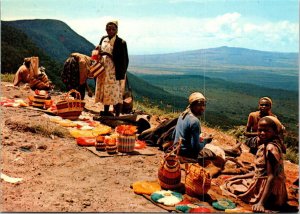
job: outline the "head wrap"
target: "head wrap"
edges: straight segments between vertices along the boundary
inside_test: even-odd
[[[107,26],[110,24],[114,24],[118,29],[118,21],[116,20],[111,20],[113,21],[109,21],[106,25]]]
[[[272,100],[268,97],[263,97],[259,99],[259,104],[261,100],[267,100],[270,104],[270,108],[272,105]]]
[[[205,101],[206,100],[202,93],[198,92],[196,92],[192,93],[189,97],[189,104],[191,104],[196,101],[201,102],[201,101]]]
[[[190,107],[192,103],[197,102],[205,102],[206,100],[206,99],[202,93],[198,92],[196,92],[192,93],[189,97],[189,104],[184,112],[181,114],[183,118],[184,120],[184,118],[187,114],[191,112],[191,111]]]

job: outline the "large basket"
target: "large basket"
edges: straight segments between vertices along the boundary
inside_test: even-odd
[[[66,93],[66,94],[64,98],[56,104],[58,117],[59,116],[60,116],[65,119],[76,120],[81,114],[85,105],[85,102],[81,100],[81,96],[79,92],[73,89]],[[70,98],[70,96],[73,92],[75,94],[75,98],[73,99]]]
[[[160,186],[164,189],[172,190],[177,189],[181,186],[181,171],[180,164],[178,156],[179,149],[181,144],[181,140],[175,148],[165,155],[158,170],[158,178]]]
[[[160,185],[163,189],[166,189],[171,190],[179,188],[181,184],[181,172],[179,160],[178,161],[177,155],[173,154],[169,155],[162,161],[158,171],[158,177]]]
[[[118,139],[117,137],[118,152],[125,153],[133,152],[134,150],[136,138],[136,135],[125,135],[119,134]]]
[[[190,195],[191,196],[199,196],[203,195],[207,193],[211,186],[211,181],[210,174],[202,167],[198,164],[186,164],[186,171],[185,184],[185,188],[186,194]]]

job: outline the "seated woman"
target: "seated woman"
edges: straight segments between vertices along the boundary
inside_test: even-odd
[[[280,209],[287,201],[287,191],[285,181],[283,158],[283,153],[285,148],[279,135],[280,135],[283,126],[277,118],[273,116],[267,116],[260,119],[258,123],[258,140],[259,144],[257,154],[256,152],[255,167],[255,171],[244,175],[235,176],[225,181],[225,182],[221,187],[224,193],[240,199],[247,203],[253,204],[252,209],[255,212],[263,212],[267,209]]]
[[[23,65],[20,66],[14,77],[14,78],[13,82],[14,86],[20,86],[24,84],[29,83],[33,75],[30,71],[30,67],[31,63],[30,59],[26,58],[25,57]]]

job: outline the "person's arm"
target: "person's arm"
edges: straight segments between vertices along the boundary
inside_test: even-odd
[[[252,207],[252,211],[255,212],[264,212],[265,210],[265,203],[268,198],[269,197],[271,192],[271,188],[273,184],[274,178],[274,165],[278,164],[277,163],[277,161],[273,154],[274,153],[268,152],[267,167],[267,173],[268,179],[267,177],[267,182],[262,195],[258,203],[254,204]]]
[[[91,97],[93,96],[92,90],[90,88],[87,83],[86,81],[85,85],[86,89],[88,92],[88,96]]]
[[[245,133],[243,134],[247,137],[253,137],[257,136],[257,132],[252,132],[252,129],[254,125],[254,119],[252,115],[251,116],[251,112],[248,117],[248,119]]]
[[[199,152],[201,149],[200,141],[199,137],[200,129],[200,124],[197,120],[197,122],[192,122],[191,125],[191,141],[192,149],[195,151]]]

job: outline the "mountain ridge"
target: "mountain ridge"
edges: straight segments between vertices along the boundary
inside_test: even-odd
[[[60,62],[64,62],[69,55],[73,52],[79,52],[83,54],[90,55],[94,47],[94,45],[86,39],[77,33],[73,30],[65,23],[63,21],[51,19],[34,19],[32,20],[27,20],[5,21],[1,21],[25,32],[31,39],[34,42],[43,50],[54,59],[58,60]]]

